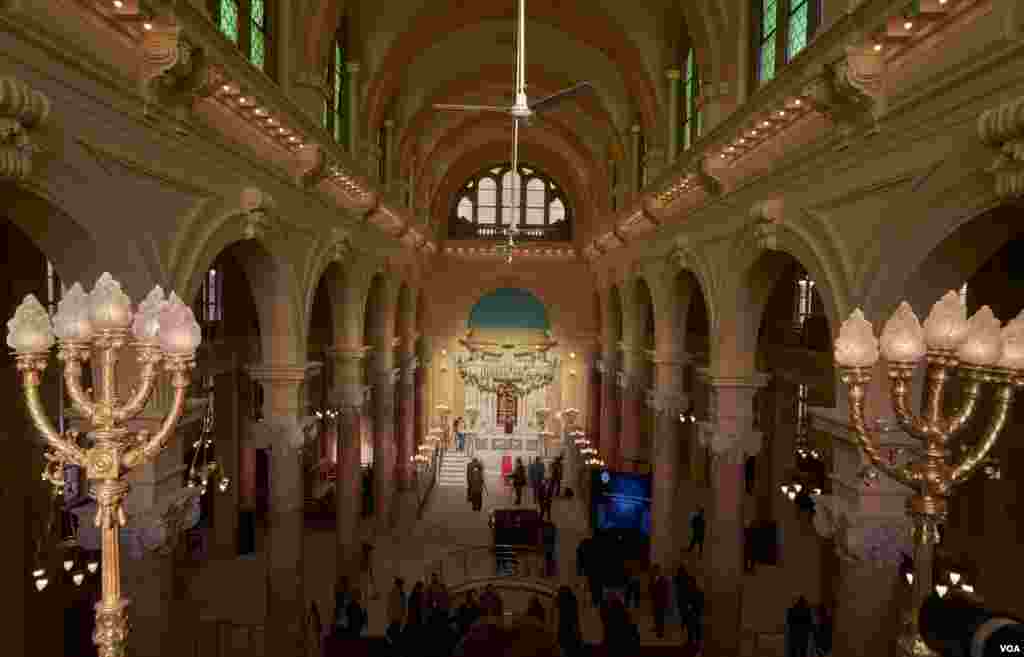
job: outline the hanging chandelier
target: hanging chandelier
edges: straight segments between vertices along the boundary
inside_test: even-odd
[[[187,487],[192,488],[199,486],[201,495],[205,494],[210,483],[215,484],[220,492],[226,492],[230,485],[230,478],[224,474],[223,469],[213,456],[214,426],[215,422],[214,411],[214,394],[211,386],[208,402],[202,422],[200,437],[192,445],[193,453],[188,473]]]
[[[94,551],[83,550],[79,543],[75,517],[69,514],[65,517],[63,513],[65,486],[63,474],[57,475],[51,461],[44,470],[42,479],[52,484],[50,502],[46,522],[43,530],[36,540],[33,568],[31,572],[36,590],[41,593],[51,582],[51,577],[60,577],[62,572],[76,586],[81,586],[88,575],[96,574],[99,569],[99,561]],[[59,541],[54,541],[58,516],[62,519]],[[60,561],[60,568],[54,567],[56,561]]]
[[[507,238],[506,242],[495,247],[497,252],[504,255],[506,264],[511,264],[515,251],[518,246],[514,238],[521,232],[514,224],[503,229]]]

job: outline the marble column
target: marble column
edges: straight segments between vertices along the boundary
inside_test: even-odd
[[[359,144],[359,130],[360,126],[359,115],[359,80],[360,64],[355,61],[348,61],[346,65],[347,78],[348,116],[349,127],[348,132],[348,147],[350,156],[358,161],[360,154],[358,150]]]
[[[830,435],[831,444],[829,465],[832,493],[817,497],[814,524],[819,534],[833,541],[840,560],[835,604],[834,655],[838,657],[857,657],[898,655],[895,640],[904,619],[899,603],[910,604],[910,594],[898,595],[901,585],[897,573],[902,554],[914,555],[914,546],[910,538],[912,524],[905,512],[906,500],[912,491],[883,475],[869,485],[859,476],[863,461],[845,409],[811,408],[810,413],[811,428]],[[913,447],[916,441],[903,433],[895,422],[883,422],[877,433],[878,443],[883,450]]]
[[[396,387],[397,397],[397,432],[398,448],[397,463],[399,487],[403,490],[409,489],[413,478],[414,466],[411,460],[415,453],[415,384],[417,368],[416,357],[409,357],[403,367]]]
[[[420,366],[415,368],[414,377],[414,421],[413,454],[416,454],[419,446],[425,438],[427,431],[427,419],[425,411],[426,409],[427,395],[426,381],[427,383],[426,370],[430,364],[420,364]]]
[[[619,451],[619,413],[620,409],[619,394],[619,380],[615,357],[606,353],[603,359],[601,417],[600,442],[598,449],[600,458],[604,459],[609,467],[614,467],[617,462]]]
[[[705,548],[707,583],[707,654],[720,655],[738,654],[740,632],[743,561],[743,499],[745,492],[745,459],[760,452],[762,436],[754,427],[754,394],[767,383],[767,376],[759,374],[741,378],[712,377],[703,369],[700,376],[709,388],[708,421],[700,423],[700,440],[713,454],[711,480],[713,500]]]
[[[668,69],[665,74],[668,81],[668,91],[669,105],[667,119],[667,163],[670,167],[677,159],[679,139],[678,135],[680,114],[679,105],[681,70],[677,69]]]
[[[640,375],[639,360],[643,354],[634,352],[627,346],[623,352],[623,370],[620,381],[621,425],[617,466],[624,471],[635,471],[636,463],[641,457],[640,433],[641,431],[642,415],[645,411],[646,390]]]
[[[239,500],[240,460],[239,422],[240,416],[239,400],[240,396],[238,370],[233,368],[227,372],[214,376],[215,429],[216,433],[215,451],[216,459],[232,482],[226,491],[213,494],[213,530],[211,553],[215,559],[233,559],[238,553],[237,545]]]
[[[366,389],[363,383],[363,360],[367,349],[360,346],[330,348],[328,355],[333,361],[333,380],[330,396],[331,404],[341,409],[337,422],[335,500],[336,528],[336,560],[338,576],[346,575],[354,582],[359,574],[360,541],[359,526],[362,504],[361,445],[361,422]]]
[[[679,414],[689,406],[688,396],[683,393],[683,363],[669,359],[656,359],[655,364],[655,426],[653,462],[653,485],[651,554],[652,562],[661,565],[665,572],[675,573],[682,550],[681,541],[685,539],[685,527],[681,532],[674,518],[676,493],[682,474]]]
[[[274,629],[266,634],[266,653],[286,657],[298,657],[306,655],[304,579],[304,504],[302,449],[305,437],[300,427],[300,415],[303,411],[302,387],[315,367],[310,364],[268,364],[249,366],[249,374],[264,385],[264,420],[253,429],[267,433],[271,447],[270,468],[270,507],[268,517],[266,556],[268,589],[266,626]]]
[[[373,403],[374,423],[373,441],[374,457],[373,461],[374,513],[378,528],[385,531],[391,528],[393,520],[393,503],[396,486],[395,477],[397,456],[395,428],[395,387],[390,358],[379,358],[385,354],[393,358],[393,352],[387,351],[378,355],[379,359],[374,377]]]

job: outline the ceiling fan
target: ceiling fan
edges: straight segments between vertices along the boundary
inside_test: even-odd
[[[526,94],[525,73],[525,0],[518,0],[518,28],[516,44],[515,98],[511,106],[499,106],[456,104],[434,104],[434,109],[476,112],[496,112],[511,115],[513,119],[513,138],[512,171],[518,171],[518,134],[520,122],[527,124],[530,118],[539,113],[548,110],[559,103],[594,87],[590,82],[581,82],[533,102],[529,101]]]
[[[516,42],[515,97],[512,105],[507,107],[501,106],[454,104],[434,104],[434,109],[475,112],[496,112],[510,115],[513,119],[513,139],[511,165],[511,171],[518,172],[518,139],[520,122],[529,125],[529,119],[536,114],[547,110],[565,100],[593,88],[590,82],[584,81],[533,102],[529,102],[526,94],[525,71],[525,0],[518,0],[518,28]],[[496,250],[505,256],[506,263],[511,264],[516,244],[514,240],[519,231],[513,222],[505,231],[508,239],[507,243],[498,246]]]

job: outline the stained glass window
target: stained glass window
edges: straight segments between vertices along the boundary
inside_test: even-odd
[[[457,216],[462,219],[469,221],[473,221],[473,205],[469,198],[463,197],[459,202],[457,208]]]
[[[504,174],[502,178],[502,204],[501,223],[508,225],[521,224],[520,217],[521,193],[521,178],[519,174],[509,171]]]
[[[266,43],[267,21],[265,0],[249,0],[250,4],[250,47],[249,58],[251,63],[261,70],[265,70],[266,58]]]
[[[689,149],[700,134],[701,127],[699,105],[699,77],[693,49],[689,48],[687,52],[682,79],[683,91],[683,101],[681,110],[682,116],[682,126],[679,136],[680,147],[683,151]]]
[[[537,178],[531,178],[527,184],[526,189],[526,212],[525,223],[529,225],[543,225],[544,221],[545,189],[545,185],[543,181]]]
[[[339,34],[334,45],[330,75],[332,82],[333,124],[333,133],[335,140],[339,143],[346,144],[348,140],[348,127],[346,117],[346,104],[347,98],[345,68],[345,51]]]
[[[478,222],[482,224],[494,224],[496,221],[497,199],[497,185],[494,179],[487,177],[480,180],[478,190]]]
[[[219,7],[219,29],[230,40],[237,45],[240,39],[239,20],[240,9],[238,0],[220,0]]]
[[[545,175],[532,166],[521,166],[518,174],[512,172],[507,165],[488,168],[478,173],[463,186],[452,208],[453,226],[462,225],[451,236],[457,238],[470,236],[465,232],[464,221],[470,221],[481,226],[510,225],[524,225],[533,228],[526,233],[532,237],[565,240],[571,239],[568,222],[569,210],[557,186]],[[476,237],[492,237],[494,228],[489,228],[490,232],[473,232]],[[542,227],[560,223],[560,229],[550,233]]]
[[[791,60],[802,50],[806,47],[809,35],[810,20],[808,0],[792,0],[789,15],[788,29],[787,60]]]
[[[776,54],[778,0],[762,0],[761,8],[758,79],[762,83],[772,80],[775,74]]]

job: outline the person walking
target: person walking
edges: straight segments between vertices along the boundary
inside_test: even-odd
[[[684,566],[680,565],[673,579],[676,606],[682,631],[687,631],[689,620],[690,583],[691,577]]]
[[[471,460],[467,469],[468,497],[474,511],[480,511],[482,508],[482,498],[486,488],[483,465],[477,457]]]
[[[809,647],[813,626],[813,618],[812,611],[805,597],[801,595],[792,607],[786,611],[786,657],[809,657]]]
[[[347,612],[348,606],[351,600],[351,594],[349,580],[347,576],[342,576],[338,578],[335,589],[334,628],[334,634],[343,635],[347,634],[348,626],[348,619]]]
[[[344,637],[351,639],[359,638],[365,630],[368,624],[368,615],[362,604],[362,596],[359,588],[354,588],[345,613],[347,620],[348,627]]]
[[[654,629],[656,637],[660,639],[664,637],[666,620],[671,600],[671,585],[668,578],[664,576],[660,565],[656,564],[652,567],[650,591],[655,624]]]
[[[690,521],[691,531],[691,540],[687,552],[692,552],[694,547],[698,547],[698,555],[702,557],[706,525],[704,507],[699,507],[698,511],[692,516]]]
[[[545,577],[557,577],[558,570],[557,557],[558,531],[556,526],[550,520],[545,522],[542,527],[542,540],[544,549],[545,563]]]
[[[512,481],[515,492],[515,503],[517,506],[521,505],[523,489],[527,483],[527,473],[521,457],[516,459],[516,464],[512,474]]]

